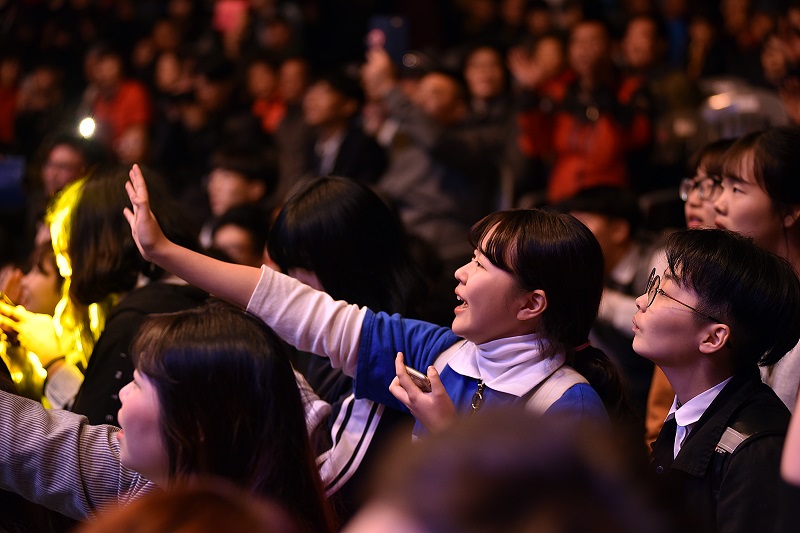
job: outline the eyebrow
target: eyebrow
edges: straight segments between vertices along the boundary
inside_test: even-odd
[[[734,182],[739,183],[745,184],[750,183],[746,181],[741,177],[737,175],[729,173],[724,173],[720,176],[724,179],[727,179]]]
[[[663,281],[669,281],[676,284],[677,285],[679,284],[677,279],[674,275],[669,274],[665,271],[662,276]]]

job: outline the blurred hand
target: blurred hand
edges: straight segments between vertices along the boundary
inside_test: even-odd
[[[378,100],[384,98],[392,89],[395,85],[394,67],[388,53],[383,48],[372,48],[366,52],[366,61],[361,69],[361,78],[363,87],[367,97],[371,100]]]
[[[0,327],[8,334],[15,334],[19,344],[39,357],[41,363],[44,367],[53,360],[63,355],[58,336],[56,332],[52,316],[45,314],[33,313],[27,310],[22,306],[10,306],[0,301]]]
[[[510,50],[508,54],[507,63],[509,70],[519,85],[526,89],[532,90],[537,88],[543,80],[544,76],[544,71],[536,62],[532,56],[527,53],[520,47],[515,47]]]
[[[427,370],[427,375],[431,383],[431,392],[427,393],[422,391],[412,380],[406,371],[402,352],[398,352],[395,363],[396,367],[396,375],[389,387],[390,392],[400,401],[409,408],[412,414],[426,429],[432,433],[439,431],[451,425],[456,420],[456,409],[451,399],[442,384],[437,370],[431,365]]]
[[[168,242],[150,208],[148,191],[140,167],[134,163],[129,173],[130,181],[124,184],[133,208],[132,212],[127,206],[124,210],[124,215],[131,228],[132,235],[140,252],[146,260],[151,261],[153,254],[157,249],[159,244]]]

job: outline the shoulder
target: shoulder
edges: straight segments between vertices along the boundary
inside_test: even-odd
[[[608,415],[602,401],[596,391],[588,383],[578,383],[566,390],[562,396],[558,399],[545,411],[547,415],[555,414],[559,416],[567,415],[598,422],[608,422]]]
[[[770,387],[762,383],[758,383],[753,386],[752,393],[741,405],[728,421],[728,426],[744,437],[742,444],[750,444],[765,437],[777,435],[782,439],[786,432],[791,415],[788,409]]]

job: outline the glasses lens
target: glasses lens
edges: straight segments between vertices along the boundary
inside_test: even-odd
[[[655,298],[659,283],[660,279],[655,273],[655,268],[651,272],[647,285],[646,289],[647,297],[647,308],[651,305]]]
[[[695,181],[691,178],[684,178],[681,182],[679,188],[679,194],[682,201],[687,201],[690,193],[695,186]]]
[[[721,195],[722,191],[722,181],[718,178],[710,178],[710,180],[707,189],[704,193],[703,200],[715,201]]]

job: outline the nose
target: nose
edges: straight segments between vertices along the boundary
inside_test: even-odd
[[[720,214],[725,214],[727,211],[727,192],[723,188],[723,190],[716,199],[713,203],[714,211]]]
[[[122,404],[124,404],[125,400],[126,397],[129,392],[131,387],[132,387],[133,382],[132,381],[130,382],[120,389],[119,395],[119,399]]]
[[[647,299],[648,297],[646,293],[643,294],[636,298],[635,303],[637,307],[640,312],[645,312],[647,308]]]
[[[455,278],[461,283],[466,283],[467,277],[467,267],[469,266],[469,262],[456,270],[454,274]]]

